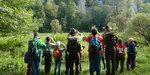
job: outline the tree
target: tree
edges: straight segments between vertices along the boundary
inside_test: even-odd
[[[58,19],[55,19],[51,21],[50,25],[53,33],[61,32],[62,29]]]
[[[145,3],[141,4],[141,6],[139,8],[139,12],[142,13],[150,13],[150,3]]]
[[[66,3],[62,2],[60,2],[58,10],[58,14],[57,18],[59,19],[64,18],[66,17],[66,13],[67,9]]]
[[[115,19],[116,21],[117,31],[121,31],[122,32],[126,29],[126,25],[127,17],[125,15],[121,14],[117,15]]]
[[[9,33],[14,34],[18,33],[17,34],[27,33],[30,32],[34,30],[37,30],[40,25],[41,27],[41,23],[40,19],[33,19],[33,12],[29,7],[33,5],[34,4],[34,0],[2,0],[0,3],[0,33],[5,33],[3,34]]]
[[[80,20],[78,20],[74,18],[78,18],[77,15],[77,7],[74,1],[75,0],[70,0],[66,3],[67,5],[66,13],[66,17],[67,25],[66,23],[67,29],[66,28],[67,32],[70,28],[75,26],[76,24],[75,23],[79,24],[76,22]],[[75,22],[73,21],[76,20]]]
[[[44,12],[46,16],[45,17],[43,25],[39,30],[41,32],[48,32],[52,31],[50,29],[52,28],[49,28],[49,25],[52,20],[56,18],[57,18],[58,14],[58,4],[57,6],[53,0],[47,0],[46,3],[43,3],[44,8]]]
[[[40,18],[44,20],[46,18],[44,10],[44,7],[41,0],[35,0],[34,4],[31,8],[33,9],[34,13],[33,19],[34,18],[38,18],[39,19]]]
[[[107,20],[108,20],[112,12],[110,7],[107,5],[105,5],[100,7],[98,6],[93,6],[92,11],[93,20],[92,18],[92,24],[97,25],[95,26],[99,29],[102,29],[103,25],[104,27],[106,23],[107,25]]]
[[[150,27],[150,20],[149,16],[150,18],[150,13],[146,14],[145,14],[139,13],[141,14],[137,14],[132,20],[132,24],[131,29],[136,32],[140,35],[144,37],[146,41],[148,41],[150,44],[150,31],[149,33]]]

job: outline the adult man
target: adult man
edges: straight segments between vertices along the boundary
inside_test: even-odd
[[[81,39],[82,41],[83,36],[80,32],[73,28],[71,28],[68,36],[67,51],[69,54],[68,55],[68,59],[66,61],[66,69],[67,67],[66,71],[66,75],[68,74],[68,67],[70,69],[70,75],[74,75],[73,66],[75,62],[76,71],[75,74],[78,75],[79,75],[80,63],[80,56],[81,46],[79,42]],[[68,66],[67,65],[68,63]]]
[[[115,69],[116,63],[115,64],[116,59],[115,61],[116,53],[116,41],[117,39],[114,33],[114,32],[111,31],[111,26],[110,28],[107,24],[104,28],[105,30],[103,35],[104,41],[105,54],[106,62],[106,67],[107,71],[106,69],[106,75],[115,75],[115,70],[116,68]],[[112,63],[112,69],[111,67],[112,71],[113,72],[110,72],[110,63]]]
[[[36,31],[34,34],[34,38],[28,42],[30,43],[29,52],[31,57],[32,67],[32,75],[40,75],[40,65],[42,60],[43,50],[44,49],[46,49],[46,45],[45,44],[39,37],[38,33]]]

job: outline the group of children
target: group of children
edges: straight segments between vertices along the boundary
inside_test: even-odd
[[[79,61],[80,61],[81,60],[77,59],[81,57],[81,53],[80,51],[85,48],[83,47],[85,46],[81,46],[81,48],[79,52],[79,57],[76,57],[72,56],[72,58],[68,60],[66,60],[72,55],[75,53],[71,54],[72,53],[67,50],[67,49],[68,48],[69,50],[69,47],[67,47],[66,49],[66,47],[65,44],[59,41],[55,42],[52,37],[48,36],[47,38],[46,36],[46,40],[45,44],[46,46],[43,52],[45,67],[45,75],[50,75],[50,71],[52,64],[52,58],[54,58],[55,62],[54,75],[61,75],[61,66],[62,56],[62,52],[65,51],[66,70],[66,75],[68,75],[69,74],[68,71],[70,68],[70,74],[74,74],[73,73],[73,67],[71,68],[70,66],[69,68],[67,67],[71,65],[70,63],[72,62],[72,67],[74,62],[76,64],[77,64],[76,69],[77,69],[76,74],[77,75],[79,74],[79,71],[78,67],[81,71],[81,65],[80,62],[77,63],[76,60]],[[128,41],[129,42],[123,43],[122,39],[118,39],[118,41],[116,45],[116,70],[118,70],[119,62],[121,68],[120,72],[123,72],[124,68],[125,54],[125,50],[127,47],[127,70],[134,69],[135,67],[136,50],[136,43],[133,38],[129,38]],[[24,60],[25,60],[25,63],[27,63],[27,75],[31,75],[32,66],[31,64],[29,52],[26,52]],[[102,51],[100,51],[100,54],[103,61],[104,67],[105,69],[105,63],[103,54],[105,53]],[[91,63],[94,63],[92,58],[90,62],[90,66],[92,66]],[[75,38],[72,36],[68,36],[68,38],[73,39]],[[52,45],[53,46],[55,47],[53,51],[52,49]],[[56,74],[56,72],[58,69],[58,74]],[[82,36],[80,40],[82,40],[83,36]],[[78,66],[79,63],[80,65],[80,67],[79,67]],[[75,47],[75,44],[72,45]],[[85,39],[86,41],[89,39]],[[100,40],[102,39],[100,38],[99,38]],[[80,33],[79,35],[81,35]],[[71,49],[70,47],[70,51]],[[91,69],[90,71],[92,71]],[[90,40],[89,41],[90,43]],[[68,46],[68,43],[67,45]],[[70,56],[69,55],[70,53]],[[67,62],[68,61],[70,62]],[[107,65],[106,66],[107,68]]]
[[[135,67],[136,61],[135,63],[136,55],[136,47],[137,43],[136,42],[133,38],[129,38],[127,42],[123,43],[122,39],[118,39],[118,43],[116,45],[116,70],[118,70],[119,63],[120,61],[120,68],[121,66],[120,73],[122,73],[124,69],[125,54],[125,50],[127,47],[127,63],[126,61],[127,70],[134,69]]]
[[[43,53],[45,68],[44,67],[45,71],[45,75],[49,75],[50,73],[51,68],[52,64],[52,58],[54,58],[55,62],[54,75],[61,75],[61,70],[60,70],[62,58],[62,53],[66,48],[65,44],[59,41],[55,42],[52,37],[48,36],[47,38],[46,36],[45,48],[43,49]],[[24,60],[26,64],[27,62],[27,75],[35,75],[38,73],[34,74],[36,73],[32,73],[33,68],[32,64],[33,66],[30,50],[29,52],[30,49],[25,53]],[[52,50],[52,46],[56,47],[54,48],[56,49]],[[58,74],[56,74],[56,72],[58,69]],[[40,73],[37,74],[40,75]],[[29,46],[30,47],[30,43]]]

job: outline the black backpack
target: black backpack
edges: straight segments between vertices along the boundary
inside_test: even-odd
[[[77,39],[68,39],[67,48],[67,52],[68,50],[69,54],[76,54],[80,52],[81,50],[81,46],[79,42],[78,43]]]
[[[135,49],[136,45],[132,43],[130,44],[128,44],[128,50],[129,54],[135,54],[136,52],[136,47]]]

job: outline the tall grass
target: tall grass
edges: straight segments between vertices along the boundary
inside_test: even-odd
[[[17,35],[19,36],[4,37],[0,37],[0,75],[25,75],[26,68],[26,64],[24,63],[23,56],[27,49],[27,43],[29,39],[33,37],[33,35],[27,35],[25,36],[21,35]],[[150,54],[149,56],[150,51],[150,47],[143,46],[139,46],[137,49],[137,58],[136,56],[137,65],[135,69],[131,71],[127,71],[126,68],[126,64],[123,65],[125,65],[124,68],[124,72],[123,74],[119,74],[119,72],[117,72],[117,75],[149,75],[150,73],[150,66],[149,68],[150,60]],[[88,43],[84,41],[79,42],[84,46],[85,46],[85,48],[82,52],[83,55],[82,70],[80,74],[83,75],[90,75],[89,72],[89,68],[88,51]],[[40,34],[40,38],[44,41],[45,41],[46,36],[51,36],[53,37],[55,41],[60,41],[66,44],[67,44],[66,37],[67,39],[67,33],[60,33],[56,34],[44,33],[45,34]],[[66,74],[65,73],[65,60],[63,60],[62,63],[62,68],[61,66],[62,71],[62,75]],[[44,75],[44,64],[42,61],[41,70],[41,75]],[[105,75],[105,69],[103,69],[103,65],[101,63],[101,75]],[[53,75],[54,71],[54,60],[53,63],[51,70],[51,75]],[[120,37],[126,39],[129,37],[125,36],[123,37],[121,33],[119,36]],[[84,36],[88,36],[90,34],[88,33],[84,33],[83,32]],[[140,37],[137,37],[140,41],[143,40],[143,39],[140,40]],[[126,60],[125,62],[126,63]]]

